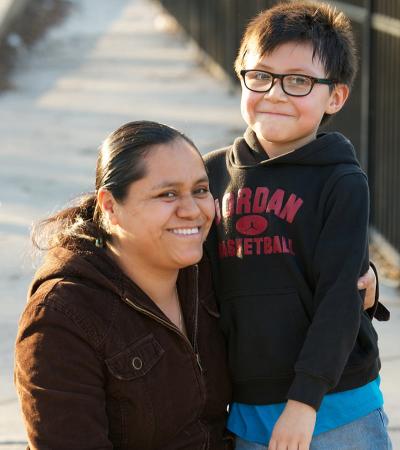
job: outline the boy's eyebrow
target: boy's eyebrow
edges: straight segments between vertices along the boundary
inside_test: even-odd
[[[308,72],[312,72],[317,78],[317,74],[315,74],[313,70],[308,68],[307,69],[303,67],[292,67],[290,68],[285,70],[284,72],[289,74],[292,73],[301,73],[305,74]],[[279,73],[275,71],[271,67],[265,64],[260,62],[261,63],[257,63],[255,67],[259,68],[259,67],[263,68],[268,71],[270,71],[274,73]]]
[[[166,180],[159,183],[153,186],[151,189],[154,190],[164,189],[164,188],[180,186],[185,184],[179,181],[170,180]],[[205,176],[196,180],[193,184],[195,185],[201,183],[209,183],[209,180],[207,176]]]

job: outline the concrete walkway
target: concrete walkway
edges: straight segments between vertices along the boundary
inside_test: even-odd
[[[12,380],[13,348],[18,318],[25,302],[26,290],[34,269],[29,252],[28,234],[31,223],[53,211],[78,194],[92,188],[97,147],[108,132],[128,120],[149,119],[165,122],[185,131],[204,152],[228,143],[243,130],[244,125],[240,117],[238,94],[230,94],[228,85],[211,77],[196,63],[196,52],[179,36],[159,29],[164,20],[158,8],[148,0],[74,0],[72,11],[66,21],[48,34],[20,61],[11,81],[15,89],[0,95],[0,287],[2,308],[0,315],[0,450],[23,450],[26,441]],[[400,299],[397,292],[387,288],[383,295],[392,310],[392,321],[387,324],[376,324],[380,333],[383,358],[383,383],[395,446],[400,449],[400,392],[396,384],[400,376],[400,351],[397,343],[400,336]]]

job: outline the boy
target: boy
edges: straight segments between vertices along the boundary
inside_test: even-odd
[[[368,269],[368,243],[367,234],[369,207],[367,179],[356,160],[352,144],[339,133],[317,134],[319,125],[341,109],[347,99],[356,72],[356,59],[350,23],[344,15],[326,4],[298,1],[280,4],[256,17],[245,32],[235,65],[242,87],[241,112],[249,127],[242,138],[237,138],[232,146],[210,153],[206,159],[217,210],[216,225],[207,245],[213,269],[220,304],[222,328],[226,336],[234,388],[234,400],[227,425],[237,436],[237,448],[280,450],[330,449],[382,450],[391,448],[386,429],[378,374],[380,367],[376,335],[369,316],[362,309],[362,298],[356,288],[357,277]]]

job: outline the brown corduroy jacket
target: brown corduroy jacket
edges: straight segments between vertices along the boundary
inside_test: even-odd
[[[86,243],[78,250],[59,248],[50,251],[32,283],[27,304],[21,318],[16,344],[15,379],[28,434],[30,450],[94,450],[119,449],[142,450],[222,450],[230,446],[223,436],[227,405],[231,393],[223,338],[218,327],[218,314],[207,264],[203,263],[180,271],[178,286],[188,338],[183,335],[140,288],[124,275],[104,251]]]

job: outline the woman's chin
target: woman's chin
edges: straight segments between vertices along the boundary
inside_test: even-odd
[[[177,257],[176,259],[178,263],[179,269],[181,269],[196,264],[202,259],[203,253],[203,248],[199,249],[201,250],[193,251],[184,255],[179,255],[178,259]]]

